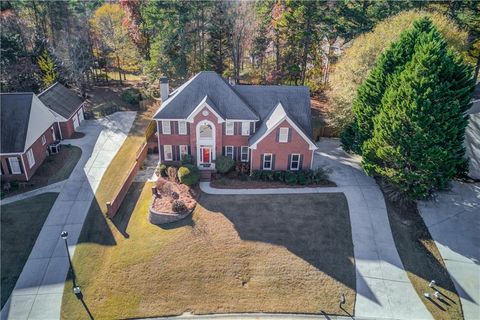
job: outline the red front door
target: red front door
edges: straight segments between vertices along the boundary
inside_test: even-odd
[[[204,147],[202,151],[202,155],[203,163],[210,163],[210,148]]]

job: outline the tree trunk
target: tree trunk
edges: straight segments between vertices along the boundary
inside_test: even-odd
[[[480,52],[479,55],[477,57],[476,68],[475,66],[474,80],[477,81],[478,79],[479,74],[480,70]]]
[[[116,55],[117,65],[119,76],[120,85],[122,85],[123,84],[122,80],[122,76],[120,64],[120,60],[118,55]]]

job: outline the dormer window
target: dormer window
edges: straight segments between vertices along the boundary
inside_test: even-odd
[[[246,121],[242,122],[241,129],[241,133],[243,136],[247,136],[250,135],[250,122],[244,122]]]
[[[285,127],[281,127],[279,131],[279,142],[282,143],[286,143],[288,142],[289,128]]]

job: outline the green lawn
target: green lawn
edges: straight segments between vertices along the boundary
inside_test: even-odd
[[[75,167],[81,156],[82,151],[79,147],[68,145],[62,145],[59,153],[48,156],[35,173],[28,183],[26,187],[22,188],[18,188],[15,183],[13,183],[12,190],[7,193],[2,193],[2,197],[9,196],[29,191],[67,179]]]
[[[1,306],[3,307],[10,295],[29,255],[34,245],[38,235],[59,193],[45,193],[40,195],[24,200],[1,206]]]
[[[181,314],[188,311],[195,314],[241,312],[274,312],[347,314],[338,307],[341,294],[347,295],[345,309],[352,315],[355,298],[355,271],[348,208],[344,195],[339,193],[325,194],[243,196],[215,196],[202,194],[191,218],[160,228],[148,222],[147,213],[151,198],[151,184],[134,183],[128,194],[120,211],[113,220],[105,219],[101,212],[90,211],[80,237],[73,262],[76,269],[77,279],[83,290],[85,302],[95,318],[104,319],[150,317]],[[62,305],[62,319],[83,319],[86,314],[82,305],[69,290],[65,290]],[[68,281],[65,288],[72,288]]]

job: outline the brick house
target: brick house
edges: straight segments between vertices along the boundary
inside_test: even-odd
[[[56,119],[57,126],[56,130],[60,139],[68,139],[73,135],[76,129],[84,119],[84,102],[71,90],[70,90],[61,84],[57,82],[38,95],[38,97],[44,104],[48,108],[52,111]]]
[[[214,72],[204,71],[196,75],[170,94],[166,77],[160,80],[162,104],[153,117],[157,124],[158,147],[161,163],[178,164],[184,154],[192,155],[200,169],[209,170],[215,169],[215,159],[221,155],[232,157],[236,162],[248,162],[252,170],[260,169],[267,170],[291,170],[308,169],[312,167],[313,153],[317,148],[312,139],[310,100],[308,87],[299,86],[279,86],[231,85]]]
[[[1,120],[1,147],[0,157],[1,181],[8,181],[16,180],[20,181],[27,181],[31,178],[48,154],[48,146],[56,140],[57,140],[55,118],[48,108],[42,103],[34,93],[2,93],[0,96],[1,102],[0,106]]]

